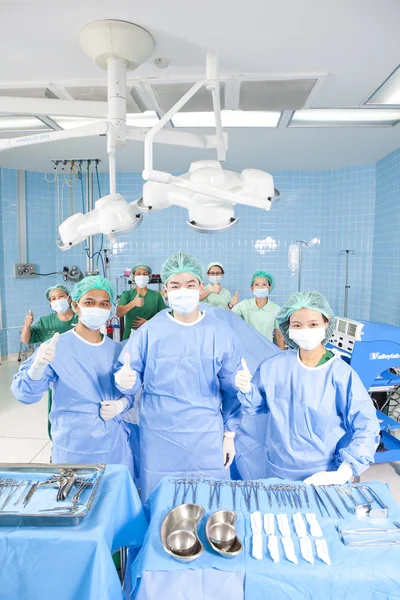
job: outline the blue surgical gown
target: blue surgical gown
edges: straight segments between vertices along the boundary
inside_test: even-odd
[[[140,406],[140,464],[141,496],[144,502],[164,475],[227,478],[229,473],[224,469],[222,446],[224,430],[236,431],[240,417],[240,406],[234,381],[242,356],[241,344],[229,326],[207,314],[195,324],[185,325],[175,320],[167,311],[163,311],[144,324],[128,341],[119,359],[115,369],[121,369],[126,351],[130,356],[132,369],[136,371],[138,378],[132,393],[136,393],[143,382],[143,393]]]
[[[351,465],[355,475],[361,474],[374,460],[374,454],[379,442],[379,424],[373,404],[357,373],[338,356],[318,367],[310,368],[301,363],[297,350],[289,350],[264,361],[256,374],[250,394],[239,394],[245,412],[249,414],[267,413],[267,463],[268,475],[292,480],[303,479],[319,471],[336,470],[344,460]]]
[[[37,381],[31,379],[28,372],[35,355],[22,364],[19,371],[14,377],[11,389],[16,399],[25,404],[37,403],[49,386],[53,391],[53,401],[50,417],[53,438],[52,459],[53,463],[82,464],[88,463],[121,464],[126,466],[133,476],[133,460],[128,438],[128,432],[120,415],[105,422],[99,415],[101,401],[116,400],[122,397],[114,383],[113,366],[120,352],[120,346],[106,336],[99,344],[86,343],[74,330],[61,335],[57,343],[55,359],[47,366],[41,379]]]
[[[253,415],[243,414],[235,438],[236,455],[231,470],[232,477],[246,480],[267,478],[266,457],[266,428],[267,414]],[[228,324],[239,338],[244,350],[244,357],[251,373],[255,373],[262,362],[280,352],[281,350],[237,315],[230,310],[213,307],[203,304],[205,311]]]

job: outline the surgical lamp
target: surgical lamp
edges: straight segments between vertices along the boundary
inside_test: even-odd
[[[260,170],[246,169],[239,174],[224,170],[219,162],[226,159],[227,136],[222,129],[217,57],[213,54],[207,54],[206,78],[194,84],[182,98],[150,129],[126,126],[126,72],[136,68],[151,56],[154,46],[153,38],[146,30],[132,23],[115,20],[102,20],[87,24],[80,32],[79,39],[82,50],[100,67],[107,70],[107,104],[100,102],[21,98],[0,98],[0,111],[16,114],[49,114],[63,116],[99,118],[97,122],[72,129],[32,135],[0,141],[0,150],[52,141],[93,136],[106,136],[109,161],[110,193],[96,202],[94,210],[86,214],[78,213],[70,217],[59,226],[60,248],[65,251],[90,236],[100,233],[111,236],[134,230],[142,221],[142,212],[164,209],[176,205],[188,210],[189,216],[188,224],[192,229],[204,233],[223,231],[233,226],[239,220],[234,217],[234,205],[240,204],[266,210],[279,199],[280,194],[274,187],[272,175]],[[140,201],[129,204],[116,191],[116,171],[115,152],[117,147],[125,145],[127,141],[144,141],[144,180],[143,197]],[[173,128],[162,129],[203,86],[211,93],[216,127],[216,135],[207,135],[177,130]],[[178,177],[155,169],[153,165],[153,142],[199,148],[216,148],[218,160],[192,162],[188,173]]]

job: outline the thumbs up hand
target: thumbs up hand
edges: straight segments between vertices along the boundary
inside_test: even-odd
[[[124,358],[124,363],[122,367],[115,375],[115,381],[119,388],[126,390],[130,390],[136,385],[137,375],[135,371],[131,369],[130,364],[130,356],[127,351]]]
[[[251,381],[252,377],[244,358],[241,359],[242,370],[237,371],[235,378],[235,385],[242,393],[246,394],[251,391]]]
[[[28,314],[25,318],[25,325],[30,327],[33,323],[34,319],[34,316],[32,310],[29,310]]]
[[[57,332],[49,342],[42,343],[39,348],[35,356],[32,364],[29,369],[28,373],[31,379],[36,380],[40,380],[42,377],[47,366],[55,359],[56,355],[56,346],[60,336],[61,335]]]
[[[138,294],[133,301],[135,307],[143,307],[144,305],[144,297],[140,296],[140,294]]]
[[[239,300],[238,293],[238,292],[237,289],[235,294],[231,299],[230,304],[231,306],[235,306],[238,302]]]

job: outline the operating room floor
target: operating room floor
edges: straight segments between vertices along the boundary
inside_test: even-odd
[[[51,455],[51,444],[47,432],[47,393],[40,402],[33,405],[23,405],[14,399],[10,390],[13,375],[17,372],[20,364],[16,361],[9,361],[0,366],[0,463],[12,462],[19,463],[49,463]],[[391,463],[377,464],[370,467],[360,478],[364,481],[376,481],[387,482],[395,499],[400,503],[400,461]]]

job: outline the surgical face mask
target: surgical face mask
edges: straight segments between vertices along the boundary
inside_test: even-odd
[[[110,313],[109,309],[96,308],[88,307],[80,307],[80,313],[79,320],[89,329],[94,330],[98,330],[105,325],[109,317]]]
[[[55,300],[51,302],[51,307],[55,312],[60,314],[64,314],[69,310],[70,306],[68,299],[58,299],[60,300]]]
[[[253,295],[257,298],[266,298],[269,294],[269,289],[267,288],[263,288],[261,289],[254,289],[253,291]]]
[[[136,284],[139,288],[146,288],[149,282],[149,276],[139,275],[137,276],[135,276],[134,280]]]
[[[199,303],[200,295],[199,297],[200,291],[198,290],[185,288],[181,288],[177,290],[172,290],[168,291],[168,296],[169,306],[175,311],[181,314],[190,314],[195,310]]]
[[[289,338],[293,340],[299,347],[305,350],[312,350],[316,348],[324,339],[326,335],[326,331],[325,327],[315,327],[317,328],[305,329],[293,329],[289,328]]]
[[[223,277],[222,275],[216,276],[209,275],[209,283],[213,285],[214,284],[219,284]]]

